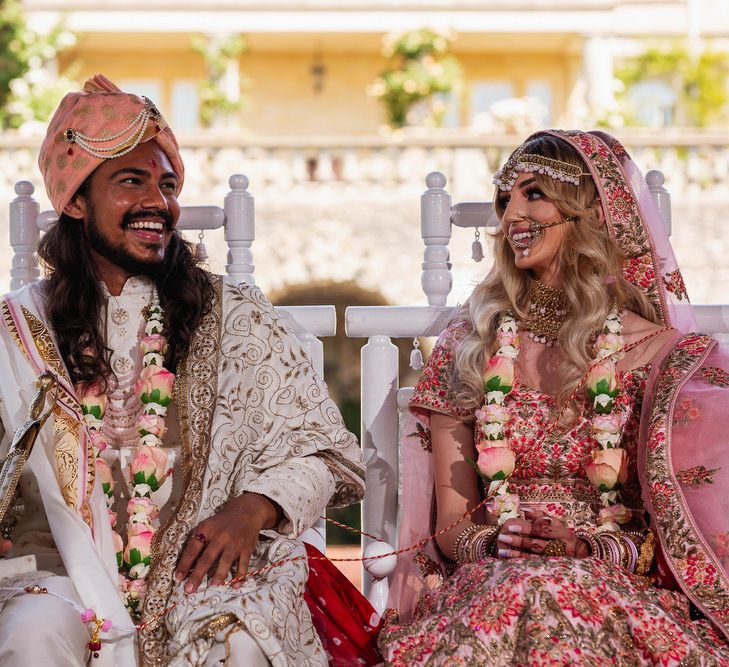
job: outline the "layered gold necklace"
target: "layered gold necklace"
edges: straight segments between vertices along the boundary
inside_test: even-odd
[[[561,329],[569,313],[569,303],[566,295],[562,290],[548,286],[534,279],[531,284],[529,296],[530,305],[528,319],[523,323],[523,327],[530,339],[550,347],[558,340]]]

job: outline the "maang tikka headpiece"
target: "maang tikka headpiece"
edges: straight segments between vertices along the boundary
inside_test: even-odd
[[[535,154],[524,153],[526,147],[522,146],[515,151],[501,169],[496,172],[493,178],[493,182],[502,192],[511,190],[520,173],[538,173],[546,175],[552,179],[577,185],[581,176],[588,176],[589,172],[583,172],[581,167],[567,162]]]

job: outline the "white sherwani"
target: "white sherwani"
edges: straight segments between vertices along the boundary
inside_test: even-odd
[[[285,518],[275,531],[264,531],[251,563],[251,570],[306,553],[296,537],[314,523],[326,505],[356,502],[363,494],[363,474],[356,440],[343,426],[339,413],[294,336],[255,286],[231,286],[216,278],[216,297],[194,338],[188,358],[178,368],[174,402],[164,442],[176,459],[173,478],[160,488],[163,523],[153,542],[153,556],[142,620],[149,622],[135,643],[134,633],[107,633],[99,664],[156,664],[204,665],[210,657],[221,655],[245,632],[273,665],[326,665],[326,659],[302,596],[308,571],[305,560],[285,563],[248,578],[241,589],[202,586],[195,594],[185,596],[173,570],[193,526],[216,512],[227,499],[248,491],[265,495],[281,505]],[[89,445],[73,419],[73,396],[68,391],[62,408],[41,433],[21,484],[24,494],[39,500],[45,516],[25,515],[18,520],[15,552],[33,553],[43,545],[42,569],[69,577],[80,602],[121,628],[132,625],[116,592],[116,567],[105,503],[88,457]],[[64,373],[43,323],[42,293],[38,284],[20,290],[3,301],[3,348],[0,352],[0,389],[4,403],[2,417],[7,434],[23,421],[40,367]],[[123,488],[121,473],[133,442],[137,408],[130,396],[140,365],[138,346],[141,312],[149,286],[133,278],[119,298],[110,297],[107,321],[109,342],[113,349],[112,365],[120,380],[112,390],[106,428],[113,445],[105,455],[114,468],[119,491]],[[119,521],[126,519],[120,502]],[[80,483],[71,484],[72,470]],[[41,528],[45,519],[50,535]]]

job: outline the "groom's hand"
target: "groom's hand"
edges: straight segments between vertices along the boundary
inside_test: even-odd
[[[222,585],[235,562],[237,567],[236,577],[243,577],[247,572],[250,559],[258,540],[259,531],[277,526],[284,514],[279,506],[264,496],[253,493],[246,493],[230,500],[214,515],[198,524],[191,532],[179,561],[175,575],[178,582],[187,579],[184,591],[191,594],[196,591],[206,574],[215,568],[209,584],[214,585]],[[234,587],[239,587],[242,582],[237,582]]]

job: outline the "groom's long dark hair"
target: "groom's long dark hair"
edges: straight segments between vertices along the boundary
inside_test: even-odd
[[[38,255],[48,272],[45,287],[45,312],[56,337],[60,353],[74,384],[100,381],[103,389],[113,373],[110,362],[111,350],[106,344],[106,336],[103,330],[106,299],[96,275],[85,226],[81,221],[62,214],[57,222],[42,238],[38,247]],[[165,359],[165,367],[173,373],[188,353],[194,333],[210,309],[214,291],[211,275],[196,264],[191,243],[186,242],[176,230],[170,239],[163,262],[151,277],[156,283],[161,305],[164,311],[165,329],[169,349]]]

